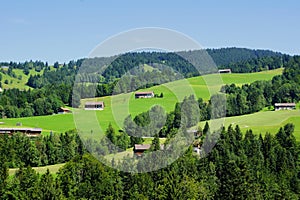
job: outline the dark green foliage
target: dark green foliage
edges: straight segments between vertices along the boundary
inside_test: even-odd
[[[45,115],[51,115],[49,114],[57,113],[59,108],[69,101],[69,97],[65,96],[64,90],[68,90],[71,88],[67,88],[63,85],[60,87],[50,86],[46,88],[33,90],[21,91],[17,89],[4,90],[4,91],[0,96],[0,105],[2,105],[4,110],[5,116],[9,118],[24,117],[36,116]]]
[[[85,155],[82,157],[77,157],[72,161],[68,163],[58,172],[58,176],[57,181],[61,188],[65,197],[72,199],[78,199],[82,198],[91,199],[118,199],[123,196],[124,191],[122,185],[121,179],[118,172],[104,165],[90,155]]]
[[[243,48],[238,48],[232,47],[234,48],[209,49],[207,49],[207,53],[212,57],[217,66],[222,66],[222,68],[227,67],[225,68],[230,68],[235,72],[250,72],[254,69],[264,68],[266,66],[277,68],[281,66],[284,60],[285,60],[290,56],[286,55],[282,55],[281,53],[274,52],[267,50],[254,50]],[[248,68],[245,66],[249,65],[252,67]],[[265,64],[261,64],[265,62]]]
[[[204,128],[203,129],[203,133],[204,135],[208,134],[210,130],[208,122],[206,122]]]
[[[120,172],[101,163],[89,154],[75,156],[60,169],[55,177],[48,172],[40,176],[30,167],[22,168],[13,176],[9,179],[5,165],[0,166],[1,185],[0,189],[1,199],[129,199],[298,199],[300,194],[299,167],[299,146],[296,142],[289,142],[290,137],[293,141],[293,124],[288,124],[279,130],[275,137],[269,134],[264,137],[255,135],[250,129],[243,138],[238,126],[234,127],[223,128],[219,141],[207,157],[200,159],[198,155],[192,153],[192,148],[188,149],[186,153],[170,165],[162,169],[146,173],[135,174]],[[152,142],[153,150],[159,150],[158,134]],[[157,162],[166,159],[163,154],[155,158]],[[65,135],[60,138],[67,144],[69,136]],[[130,160],[125,161],[130,166]],[[149,165],[156,165],[152,161]],[[138,165],[143,163],[140,159]]]
[[[2,63],[2,65],[9,66],[7,73],[11,76],[16,76],[12,70],[15,69],[23,69],[26,74],[32,69],[39,71],[43,70],[42,74],[30,75],[27,85],[39,90],[27,91],[20,91],[15,88],[13,92],[5,91],[0,96],[0,105],[4,106],[6,111],[6,116],[11,118],[18,117],[26,117],[34,115],[46,115],[55,113],[59,107],[66,103],[77,108],[80,104],[80,99],[83,98],[104,96],[133,91],[176,80],[185,77],[189,77],[199,75],[198,71],[188,62],[175,53],[147,52],[139,53],[127,53],[114,60],[115,57],[107,58],[103,62],[100,58],[90,59],[81,59],[76,62],[72,61],[59,67],[58,61],[54,65],[54,70],[50,70],[49,65],[39,61],[31,61],[23,63]],[[228,49],[207,50],[219,67],[231,67],[234,72],[251,72],[276,68],[287,65],[284,75],[276,79],[278,87],[266,86],[260,86],[254,89],[250,87],[245,89],[246,92],[236,92],[228,97],[227,106],[227,115],[230,116],[244,114],[259,111],[262,107],[271,105],[275,102],[297,101],[299,98],[298,94],[300,90],[299,86],[295,87],[284,79],[292,80],[296,70],[298,69],[292,66],[297,63],[297,57],[291,57],[270,51],[254,50],[235,48],[226,48]],[[214,114],[220,110],[214,110],[214,106],[209,106],[208,109],[202,109],[205,103],[199,102],[201,120],[211,119],[210,112]],[[144,68],[136,69],[137,66],[141,66],[147,64],[159,69],[146,72]],[[87,69],[79,73],[76,77],[80,84],[74,84],[75,76],[82,63]],[[99,67],[105,63],[109,65],[100,77]],[[190,52],[180,52],[180,54],[187,56],[199,53],[199,51],[194,51]],[[130,75],[123,75],[130,70]],[[239,107],[232,107],[236,102]],[[160,94],[159,97],[162,98],[164,94]],[[183,77],[178,76],[178,71]],[[175,115],[178,123],[178,115]],[[165,65],[169,66],[170,68],[163,67]],[[84,84],[85,82],[95,84]],[[243,62],[238,65],[237,62]],[[40,105],[45,104],[43,108]],[[179,127],[179,123],[175,126]]]
[[[238,87],[234,84],[224,86],[221,91],[227,93],[227,99],[226,116],[233,116],[247,114],[259,111],[265,107],[274,105],[274,103],[299,102],[300,98],[299,94],[300,88],[299,83],[300,85],[300,56],[295,56],[288,59],[285,64],[285,68],[283,74],[284,75],[276,76],[270,81],[257,81],[249,85],[250,84],[243,85],[242,87]]]
[[[152,151],[156,151],[161,149],[160,146],[160,141],[157,133],[154,137],[153,141],[152,139],[151,149]]]
[[[115,131],[112,126],[111,123],[110,123],[105,133],[108,139],[114,144],[116,144],[117,140],[117,137]]]
[[[12,168],[16,167],[29,166],[35,167],[38,166],[50,165],[54,164],[61,163],[71,160],[75,155],[82,155],[85,151],[83,146],[81,140],[78,140],[78,134],[74,131],[70,131],[63,134],[56,134],[33,139],[21,134],[15,134],[11,136],[5,135],[0,135],[0,150],[1,160],[6,161],[2,163]]]
[[[0,160],[1,158],[0,163],[0,197],[4,195],[6,188],[7,190],[8,174],[8,168],[5,162],[5,160],[0,154]]]

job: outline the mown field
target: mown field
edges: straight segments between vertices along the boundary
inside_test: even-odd
[[[133,93],[117,95],[110,97],[105,97],[89,99],[83,99],[82,104],[87,101],[104,101],[105,105],[105,109],[102,111],[91,111],[73,110],[74,114],[65,114],[63,115],[59,114],[48,116],[30,117],[26,118],[4,119],[0,120],[5,123],[0,127],[15,127],[17,122],[21,122],[24,127],[38,127],[43,128],[43,134],[47,134],[51,131],[56,132],[64,132],[71,129],[75,129],[75,123],[79,129],[91,129],[91,127],[101,125],[94,130],[102,130],[104,131],[111,122],[113,127],[117,130],[122,128],[124,118],[130,114],[134,116],[140,113],[148,110],[154,105],[160,105],[168,112],[173,110],[176,102],[182,101],[184,97],[193,94],[206,100],[208,100],[211,94],[219,91],[222,84],[232,84],[230,83],[241,84],[250,83],[259,80],[270,80],[273,76],[281,74],[283,69],[278,69],[276,70],[266,71],[257,73],[241,74],[216,74],[190,78],[185,80],[181,80],[153,87],[145,90],[146,91],[153,91],[157,94],[163,93],[164,97],[163,98],[141,99],[134,99]],[[254,122],[246,126],[262,131],[269,130],[264,128],[264,124],[260,123],[258,124],[253,121],[255,117],[247,120],[245,115],[245,121],[249,120]],[[274,129],[280,125],[271,118],[272,117],[264,116],[263,120],[270,120],[270,122],[274,122]],[[297,121],[297,116],[292,115],[296,118],[291,120]],[[241,122],[235,122],[229,122],[232,123],[243,123]],[[264,112],[269,114],[274,112]],[[258,118],[258,122],[263,121]]]

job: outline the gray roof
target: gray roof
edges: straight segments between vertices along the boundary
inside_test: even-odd
[[[146,150],[150,149],[151,145],[149,144],[135,144],[134,147],[135,150]]]
[[[86,102],[85,105],[103,105],[103,101],[99,102]]]

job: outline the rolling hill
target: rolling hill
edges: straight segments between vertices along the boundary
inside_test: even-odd
[[[130,94],[123,94],[114,96],[113,98],[109,96],[99,98],[87,99],[82,99],[82,104],[87,101],[104,101],[105,105],[105,110],[96,112],[98,122],[104,131],[110,122],[116,130],[122,127],[124,116],[125,118],[128,114],[125,109],[123,113],[124,105],[124,99],[126,95],[130,95],[129,106],[129,112],[134,116],[142,112],[146,111],[154,105],[157,104],[163,106],[167,112],[172,111],[176,102],[181,100],[193,90],[196,96],[208,100],[210,96],[208,89],[205,82],[205,78],[214,78],[214,74],[202,76],[186,79],[192,90],[187,90],[184,86],[184,80],[181,80],[161,85],[146,89],[144,90],[151,90],[158,94],[163,93],[165,98],[141,99],[134,99],[134,95]],[[3,119],[4,124],[0,126],[11,127],[15,126],[17,122],[22,122],[24,127],[39,127],[43,128],[43,133],[46,134],[51,131],[56,132],[63,132],[75,128],[74,118],[72,114],[57,114],[55,115],[34,117],[20,118]],[[221,74],[222,79],[224,84],[229,84],[234,83],[239,85],[253,82],[257,80],[270,80],[273,76],[281,74],[283,69],[278,69],[256,73],[230,74]],[[280,126],[282,123],[274,123],[273,130]],[[113,114],[114,110],[118,112],[118,117],[116,120]],[[221,85],[216,85],[212,87],[218,91]],[[287,115],[286,120],[289,120],[289,117],[296,117],[297,121],[297,117],[291,114],[291,116]],[[112,111],[112,104],[114,105],[114,109]],[[273,122],[272,118],[270,118],[270,122]],[[265,112],[269,114],[274,112]],[[172,92],[174,89],[176,93]],[[266,130],[262,128],[261,130]]]

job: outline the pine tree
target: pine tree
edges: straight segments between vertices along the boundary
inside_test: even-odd
[[[117,139],[114,128],[112,127],[111,122],[106,130],[106,135],[109,140],[114,144],[118,143],[117,142]]]
[[[152,151],[156,151],[160,150],[160,141],[157,133],[154,137],[153,141],[152,139],[151,149]]]
[[[208,122],[206,122],[204,127],[203,130],[203,134],[206,135],[209,133],[210,129]]]
[[[8,175],[8,168],[6,164],[5,163],[3,158],[1,158],[0,161],[0,197],[3,196],[7,187]]]

